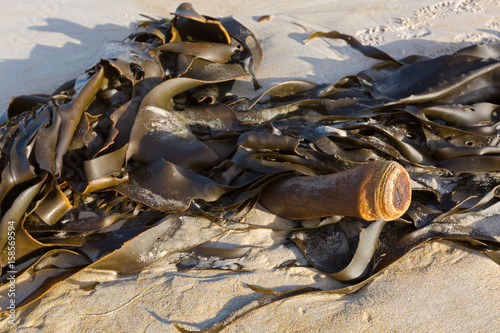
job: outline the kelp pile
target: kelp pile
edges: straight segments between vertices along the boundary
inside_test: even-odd
[[[425,242],[444,239],[481,252],[500,262],[500,241],[459,224],[460,214],[479,212],[498,201],[500,185],[500,45],[477,45],[435,59],[412,55],[398,61],[375,47],[363,46],[354,38],[334,31],[310,36],[342,39],[368,57],[380,60],[377,65],[330,85],[297,80],[282,83],[252,99],[230,95],[233,82],[238,78],[251,77],[255,88],[259,88],[254,72],[263,58],[256,36],[230,16],[218,19],[198,14],[190,4],[181,4],[170,20],[149,19],[139,24],[136,32],[121,42],[109,42],[100,62],[76,79],[66,83],[51,94],[14,97],[7,110],[9,121],[1,126],[0,238],[3,297],[14,260],[22,299],[18,299],[18,309],[34,301],[58,283],[87,267],[130,273],[145,268],[158,258],[147,255],[162,243],[167,255],[195,249],[201,254],[234,257],[245,255],[248,249],[217,251],[202,244],[228,231],[245,225],[245,216],[258,202],[260,193],[278,179],[331,174],[381,160],[397,161],[406,168],[412,179],[412,202],[405,216],[393,221],[368,221],[346,217],[325,218],[313,225],[297,220],[289,235],[316,269],[347,284],[345,288],[326,292],[347,293],[356,291],[412,249]],[[251,310],[280,299],[318,290],[306,287],[278,293],[251,287],[267,294],[211,328],[212,332],[221,329]],[[186,225],[198,227],[199,233],[186,235]]]

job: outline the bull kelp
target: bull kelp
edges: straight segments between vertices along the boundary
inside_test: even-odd
[[[250,78],[255,89],[259,89],[256,73],[263,56],[256,36],[232,17],[216,18],[198,14],[189,3],[181,4],[171,20],[147,18],[125,41],[108,43],[100,61],[76,79],[64,84],[50,95],[39,94],[14,97],[7,110],[8,121],[0,127],[0,203],[1,293],[6,296],[12,269],[12,241],[15,237],[15,268],[23,298],[17,300],[17,309],[31,303],[55,286],[85,268],[112,270],[124,274],[142,270],[158,258],[146,255],[164,243],[164,258],[188,251],[200,255],[234,258],[245,256],[249,248],[223,250],[202,245],[234,229],[242,230],[258,227],[246,223],[245,217],[259,202],[287,206],[291,197],[271,194],[287,179],[310,184],[315,177],[350,172],[390,162],[404,167],[411,180],[411,202],[401,217],[369,221],[355,216],[328,216],[313,224],[307,222],[318,210],[308,204],[315,191],[304,192],[300,218],[294,219],[288,235],[316,270],[347,284],[343,289],[323,290],[307,287],[279,292],[249,286],[265,295],[207,330],[218,331],[260,306],[295,295],[316,292],[349,294],[362,287],[414,248],[429,241],[444,240],[482,252],[500,263],[500,241],[458,223],[461,214],[475,214],[499,201],[500,45],[477,45],[435,58],[412,56],[397,60],[377,48],[362,45],[353,37],[335,31],[315,33],[308,38],[340,38],[366,56],[380,60],[379,64],[329,85],[300,80],[284,82],[255,97],[241,97],[229,94],[235,79]],[[3,297],[1,308],[6,315],[8,298]],[[181,238],[183,242],[170,245],[169,240]],[[198,225],[199,233],[186,233]]]

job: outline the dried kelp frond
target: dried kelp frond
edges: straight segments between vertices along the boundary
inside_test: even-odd
[[[498,201],[499,171],[500,47],[482,45],[435,58],[413,56],[397,60],[381,50],[360,44],[354,37],[335,32],[313,34],[310,38],[323,37],[340,38],[367,56],[383,62],[331,85],[296,80],[282,83],[256,97],[242,98],[227,95],[235,79],[249,76],[258,88],[254,73],[262,59],[262,51],[255,36],[232,17],[218,19],[198,14],[189,3],[180,5],[171,21],[150,19],[139,24],[136,32],[120,42],[109,42],[100,61],[80,77],[61,86],[51,96],[37,95],[15,97],[6,111],[9,119],[0,129],[1,167],[0,196],[0,241],[3,289],[9,272],[9,234],[16,237],[16,263],[22,276],[32,275],[33,283],[22,284],[26,297],[19,300],[18,307],[31,303],[55,285],[88,266],[127,274],[145,268],[161,256],[189,251],[190,256],[213,255],[223,258],[243,257],[250,248],[223,250],[203,244],[235,228],[242,230],[259,227],[245,222],[244,217],[256,204],[262,191],[290,178],[303,179],[345,171],[377,161],[397,161],[411,176],[412,201],[405,215],[393,221],[365,221],[358,218],[337,216],[309,223],[305,220],[290,223],[290,237],[317,270],[346,283],[346,288],[322,292],[346,294],[358,290],[419,244],[444,239],[482,252],[499,262],[500,241],[456,224],[458,214],[479,212]],[[275,293],[254,287],[255,291],[268,294],[208,329],[217,332],[254,309],[294,295],[320,291],[310,287]],[[313,217],[312,207],[303,207]]]
[[[262,57],[260,47],[252,33],[231,18],[220,20],[198,15],[190,5],[182,4],[171,20],[151,20],[140,23],[136,32],[121,42],[111,42],[105,47],[101,61],[80,77],[58,88],[51,96],[36,95],[15,97],[6,111],[10,121],[2,126],[0,134],[2,152],[1,161],[2,170],[0,203],[1,225],[0,244],[3,278],[9,269],[8,235],[15,231],[16,245],[16,266],[32,262],[30,269],[39,261],[57,251],[75,251],[83,255],[88,254],[87,261],[65,270],[47,270],[48,279],[33,284],[31,296],[18,300],[18,307],[26,305],[75,272],[90,265],[123,273],[143,269],[158,257],[148,255],[156,245],[157,240],[176,233],[183,223],[172,213],[187,210],[193,201],[213,202],[231,189],[212,180],[204,169],[218,163],[229,155],[232,149],[218,147],[228,139],[216,137],[227,135],[238,127],[235,112],[218,101],[228,92],[235,78],[251,75]],[[193,238],[169,253],[189,249],[226,231],[204,218],[203,228],[213,231]],[[197,130],[198,125],[210,130],[206,140],[200,139],[202,128]],[[231,146],[238,140],[235,133],[229,140]]]

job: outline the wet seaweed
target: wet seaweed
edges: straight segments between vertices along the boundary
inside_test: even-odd
[[[398,161],[411,177],[412,202],[404,215],[394,220],[367,221],[350,216],[327,217],[309,224],[306,218],[289,228],[290,238],[316,269],[348,285],[342,289],[325,291],[307,287],[278,292],[250,286],[254,291],[266,294],[207,330],[215,333],[255,309],[294,295],[320,292],[346,294],[357,291],[414,248],[426,242],[444,240],[482,252],[500,264],[500,241],[456,223],[461,213],[475,214],[499,201],[500,46],[496,45],[477,45],[435,58],[412,56],[397,60],[377,48],[362,45],[353,37],[334,31],[309,36],[342,39],[355,49],[382,62],[330,85],[297,80],[282,83],[255,97],[237,97],[229,94],[234,80],[247,77],[259,88],[255,74],[263,55],[256,37],[232,17],[216,18],[198,14],[189,3],[181,4],[170,20],[150,18],[138,25],[137,30],[121,42],[110,42],[100,61],[79,77],[63,85],[50,95],[24,95],[13,98],[6,111],[9,120],[0,127],[0,242],[2,270],[0,293],[5,294],[8,287],[10,235],[16,238],[15,262],[19,275],[25,277],[18,286],[26,296],[17,303],[18,308],[30,304],[52,288],[83,269],[91,267],[125,274],[142,270],[161,257],[182,253],[225,258],[244,257],[250,248],[220,249],[203,244],[233,229],[266,227],[244,223],[246,214],[258,203],[260,195],[283,180],[335,174],[380,161]],[[179,270],[197,267],[179,260]],[[2,303],[2,313],[7,314],[6,305]],[[285,205],[288,198],[279,198]]]

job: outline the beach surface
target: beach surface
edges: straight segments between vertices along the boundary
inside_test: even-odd
[[[85,270],[56,286],[39,300],[17,312],[14,327],[5,318],[0,323],[0,331],[33,332],[176,332],[175,323],[189,330],[203,330],[262,295],[251,290],[247,284],[278,291],[304,286],[318,287],[325,290],[339,288],[342,284],[309,267],[275,268],[291,259],[307,264],[303,255],[287,238],[287,232],[264,229],[228,233],[216,240],[228,247],[251,246],[249,253],[242,258],[222,260],[208,257],[206,265],[221,270],[195,270],[179,271],[171,258],[162,258],[161,251],[151,254],[159,258],[152,266],[136,274],[118,275],[105,271]],[[447,54],[474,43],[500,43],[500,2],[492,0],[419,1],[371,0],[349,1],[297,0],[253,1],[193,1],[192,5],[199,13],[215,17],[233,16],[256,35],[263,49],[264,58],[256,74],[262,89],[254,91],[250,80],[240,80],[234,87],[234,94],[253,97],[278,83],[292,79],[303,79],[318,83],[333,83],[345,76],[354,74],[376,63],[348,46],[345,42],[318,38],[305,43],[305,39],[313,32],[335,30],[355,36],[360,42],[378,47],[397,59],[413,54],[432,56]],[[265,306],[229,326],[226,332],[495,332],[500,324],[500,267],[486,256],[445,242],[437,242],[418,247],[358,292],[349,295],[311,294],[294,297]],[[19,2],[1,0],[0,28],[4,36],[0,41],[0,110],[4,110],[12,96],[35,93],[49,93],[63,83],[81,74],[99,59],[99,53],[106,41],[125,39],[144,15],[169,18],[181,2],[144,0],[127,1],[26,0]],[[500,203],[476,215],[464,216],[460,223],[500,240]],[[287,225],[287,221],[258,208],[246,218],[245,222],[278,228]],[[240,266],[246,269],[240,272],[224,270]],[[262,15],[268,15],[270,19],[259,21]]]

